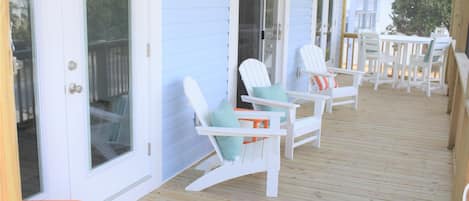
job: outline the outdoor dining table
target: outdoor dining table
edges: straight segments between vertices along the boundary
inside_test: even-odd
[[[397,63],[397,70],[395,73],[393,70],[393,82],[399,86],[406,84],[405,79],[405,71],[408,67],[408,63],[411,55],[416,54],[421,54],[421,52],[423,45],[430,44],[433,38],[427,37],[414,36],[400,35],[380,35],[380,39],[383,44],[384,50],[384,54],[390,55],[394,55],[398,58]],[[359,69],[364,70],[365,63],[364,52],[360,50],[359,62]],[[401,76],[399,77],[399,71]]]
[[[406,67],[408,70],[408,61],[410,60],[410,56],[416,54],[421,54],[422,46],[431,43],[432,38],[428,37],[412,36],[402,35],[381,35],[380,38],[383,43],[389,43],[397,45],[396,55],[398,59],[397,67],[398,67],[396,72],[393,72],[393,78],[396,83],[400,85],[402,84],[406,84],[405,79],[405,73]],[[399,71],[401,72],[400,81],[399,80]],[[392,52],[385,52],[387,54],[392,54]],[[384,50],[389,51],[389,49]]]

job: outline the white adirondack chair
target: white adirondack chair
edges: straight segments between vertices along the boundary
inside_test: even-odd
[[[354,104],[354,108],[357,109],[358,105],[359,87],[361,80],[362,76],[364,72],[350,70],[346,70],[337,68],[327,67],[324,54],[321,48],[314,45],[305,45],[300,49],[301,65],[301,73],[306,75],[310,78],[308,88],[310,93],[313,92],[313,84],[314,86],[313,76],[324,76],[330,79],[334,79],[336,74],[342,74],[349,75],[353,76],[353,86],[339,86],[338,88],[330,87],[325,90],[319,91],[317,92],[321,94],[330,96],[331,98],[327,103],[327,111],[332,112],[333,106],[349,104]],[[351,99],[338,102],[333,101],[338,98],[349,98]]]
[[[239,118],[264,118],[270,120],[270,128],[266,129],[209,127],[210,117],[208,106],[202,93],[196,81],[189,77],[184,78],[184,91],[201,125],[195,128],[199,135],[204,135],[208,136],[211,143],[215,150],[218,157],[220,166],[208,172],[186,187],[186,191],[201,191],[216,184],[235,178],[259,172],[267,172],[266,185],[266,195],[270,197],[276,197],[278,192],[278,179],[280,167],[280,136],[286,136],[286,131],[280,128],[280,119],[284,114],[276,112],[235,112]],[[242,145],[241,159],[234,161],[225,161],[216,142],[215,136],[232,136],[269,138],[252,143]],[[206,160],[213,161],[213,157]],[[210,165],[202,164],[208,167],[212,167]]]
[[[285,156],[289,159],[293,159],[294,148],[310,142],[314,142],[314,146],[318,148],[320,147],[320,143],[322,119],[325,103],[329,98],[328,96],[297,92],[287,91],[287,95],[295,100],[310,101],[314,102],[314,113],[313,115],[303,118],[296,119],[296,112],[300,105],[292,103],[288,103],[270,100],[254,97],[253,91],[253,87],[269,87],[271,84],[266,67],[263,63],[255,59],[246,59],[240,66],[239,70],[240,74],[249,96],[242,96],[242,100],[245,102],[252,103],[255,110],[260,110],[259,106],[267,106],[287,109],[288,112],[286,121],[282,123],[282,128],[287,128],[287,135],[285,145]],[[311,133],[313,135],[297,142],[294,139]]]

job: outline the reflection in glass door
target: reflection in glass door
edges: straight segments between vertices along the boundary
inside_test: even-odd
[[[322,48],[326,55],[326,60],[331,60],[332,42],[333,19],[333,15],[334,1],[332,0],[318,0],[316,22],[316,36],[315,41],[316,45]]]
[[[33,44],[31,28],[31,2],[28,0],[10,0],[10,15],[12,38],[14,82],[14,86],[16,110],[16,117],[18,136],[20,164],[21,183],[23,199],[29,197],[42,191],[39,157],[38,139],[39,135],[37,125],[37,118],[35,98],[35,67],[33,57]]]
[[[239,0],[239,20],[238,59],[238,63],[241,64],[245,59],[252,58],[261,59],[262,45],[262,34],[263,26],[262,22],[263,16],[262,17],[263,4],[263,0]]]
[[[263,55],[262,59],[267,68],[271,81],[275,82],[276,80],[277,49],[277,45],[279,38],[279,34],[281,34],[280,29],[280,25],[278,22],[278,0],[264,0],[264,30],[263,51]]]
[[[130,91],[129,83],[131,70],[130,65],[130,54],[129,50],[130,44],[129,35],[129,8],[127,0],[105,1],[107,0],[87,0],[87,6],[88,69],[90,112],[90,131],[92,167],[95,167],[119,156],[131,150],[131,125],[130,121],[131,113],[131,99],[129,95]]]
[[[238,62],[239,66],[244,60],[251,58],[262,60],[262,48],[263,22],[262,24],[263,17],[262,12],[264,4],[262,0],[239,0],[239,12],[238,53]],[[251,104],[246,103],[241,100],[241,96],[247,94],[245,87],[238,72],[237,89],[237,106],[245,108],[252,108]]]

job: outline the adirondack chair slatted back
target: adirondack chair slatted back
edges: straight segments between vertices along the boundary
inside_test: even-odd
[[[255,59],[247,59],[240,65],[239,70],[240,74],[249,96],[253,96],[253,87],[267,87],[271,86],[271,82],[265,64]]]
[[[432,46],[430,50],[430,58],[432,58],[432,60],[436,58],[439,59],[443,58],[447,51],[450,46],[451,42],[451,38],[449,37],[436,37],[430,46]]]
[[[328,72],[324,54],[321,48],[317,46],[313,45],[304,45],[300,50],[300,54],[302,62],[302,72],[322,73],[326,73]]]
[[[209,127],[210,125],[210,111],[207,103],[198,84],[195,80],[190,77],[186,77],[184,80],[184,92],[189,101],[189,102],[191,106],[194,110],[198,119],[203,127]],[[224,161],[217,143],[214,136],[208,136],[210,141],[214,147],[215,150],[217,154],[221,161]]]
[[[380,37],[378,33],[370,32],[365,32],[360,34],[360,40],[363,46],[365,55],[368,57],[380,57],[381,47]]]

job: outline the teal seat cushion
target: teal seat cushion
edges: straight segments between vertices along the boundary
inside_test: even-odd
[[[259,98],[275,101],[286,102],[288,102],[288,97],[285,90],[278,84],[276,84],[269,87],[253,87],[253,96]],[[281,122],[285,121],[288,114],[288,109],[268,106],[259,106],[259,109],[263,111],[281,112],[285,113],[285,116],[281,118]]]
[[[213,110],[210,116],[211,126],[215,127],[234,128],[240,128],[240,124],[231,105],[224,99],[215,110]],[[221,136],[215,136],[216,141],[219,148],[223,157],[227,161],[234,161],[240,158],[241,152],[241,148],[243,141],[243,137]]]

